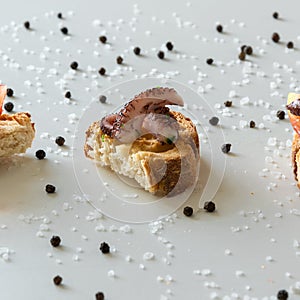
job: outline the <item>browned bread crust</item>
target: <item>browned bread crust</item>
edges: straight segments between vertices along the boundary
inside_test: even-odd
[[[32,142],[35,135],[34,125],[31,121],[31,117],[29,113],[17,113],[12,115],[4,114],[0,115],[0,157],[9,156],[18,153],[24,153],[27,148],[31,147]]]
[[[128,151],[128,159],[138,171],[136,173],[144,173],[136,176],[132,175],[145,189],[154,194],[161,195],[174,195],[182,192],[194,183],[198,175],[199,151],[199,141],[196,128],[192,121],[179,112],[170,111],[170,116],[176,120],[179,126],[179,137],[175,144],[162,143],[151,135],[146,135],[139,138],[133,142]],[[89,128],[86,133],[86,142],[84,148],[86,156],[99,162],[103,166],[108,166],[115,171],[122,174],[122,170],[118,169],[117,165],[111,157],[104,149],[113,149],[112,145],[115,143],[114,139],[103,133],[100,127],[100,122],[94,122]],[[141,177],[146,177],[144,181]],[[130,174],[124,174],[131,177]]]

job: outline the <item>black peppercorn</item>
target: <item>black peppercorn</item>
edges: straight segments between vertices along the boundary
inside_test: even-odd
[[[54,284],[56,285],[60,285],[62,282],[62,277],[58,275],[54,277],[53,280]]]
[[[52,238],[50,240],[51,245],[54,247],[58,247],[60,245],[61,241],[60,237],[58,236],[52,236]]]
[[[55,193],[56,188],[54,188],[56,187],[50,184],[47,184],[45,188],[45,191],[48,193]]]
[[[204,203],[204,209],[208,212],[214,212],[216,207],[214,202],[210,201],[208,201]]]
[[[101,95],[99,96],[99,100],[101,103],[105,103],[107,99],[105,95]]]
[[[100,251],[104,254],[106,254],[110,252],[110,247],[106,242],[102,242],[100,245]]]
[[[44,150],[40,149],[41,150],[37,150],[35,154],[36,158],[38,158],[40,160],[44,159],[46,156],[46,154]]]
[[[225,107],[231,107],[232,105],[232,101],[230,101],[228,100],[224,102]]]
[[[293,49],[294,47],[294,45],[292,41],[289,41],[286,46],[287,46],[288,49]]]
[[[214,118],[213,116],[210,120],[209,118],[209,123],[214,126],[216,126],[219,122],[219,118],[214,116]]]
[[[212,65],[213,63],[213,59],[212,58],[208,58],[206,61],[206,62],[208,65]]]
[[[66,98],[70,99],[71,97],[71,92],[70,91],[66,91],[65,95],[65,99]]]
[[[172,51],[174,46],[173,46],[172,42],[168,41],[166,44],[166,48],[170,51]]]
[[[133,54],[140,55],[141,51],[142,50],[138,47],[134,47],[133,52],[135,53]]]
[[[273,42],[278,43],[280,39],[280,38],[279,34],[275,32],[274,34],[273,32],[272,38]]]
[[[252,119],[249,124],[250,128],[255,128],[256,125],[254,121]]]
[[[7,88],[6,93],[6,94],[8,97],[12,97],[14,94],[14,93],[13,89],[9,88]]]
[[[185,208],[184,206],[183,213],[184,215],[188,217],[192,216],[193,212],[193,208],[188,206],[186,206]]]
[[[65,142],[65,140],[62,136],[58,136],[57,138],[56,136],[55,143],[59,146],[63,146]]]
[[[104,74],[105,76],[106,70],[106,69],[102,67],[101,67],[98,72],[99,74],[103,76]]]
[[[31,22],[27,21],[25,23],[24,21],[24,26],[26,29],[30,29],[30,23]]]
[[[231,149],[231,144],[227,143],[228,144],[223,144],[221,147],[221,149],[223,153],[229,153]]]
[[[116,59],[117,64],[122,64],[123,60],[124,59],[120,56],[119,55]]]
[[[62,13],[58,13],[57,16],[59,19],[63,19]]]
[[[273,14],[273,18],[276,19],[278,19],[279,15],[278,12],[274,12]]]
[[[99,292],[95,294],[95,299],[98,300],[104,300],[105,299],[104,296],[103,292]]]
[[[67,27],[63,27],[60,29],[63,34],[67,35],[68,33],[68,28]]]
[[[281,120],[285,119],[285,112],[281,110],[278,110],[276,114],[276,116],[279,117],[277,118]]]
[[[106,43],[107,39],[107,37],[103,35],[99,37],[99,41],[104,44]]]
[[[245,50],[247,46],[248,45],[242,45],[240,49],[241,49],[241,52],[245,52]]]
[[[159,51],[157,54],[158,58],[163,59],[164,59],[165,55],[163,51]]]
[[[278,291],[277,295],[277,299],[280,300],[287,300],[289,295],[287,291],[285,290],[281,290],[279,291]]]
[[[224,32],[223,31],[223,26],[219,24],[216,26],[216,30],[220,33]]]
[[[71,69],[76,70],[78,67],[78,63],[75,61],[70,64]]]
[[[11,112],[13,110],[14,106],[15,105],[11,102],[7,102],[6,104],[5,102],[4,108],[7,112]]]
[[[240,52],[239,56],[238,56],[241,61],[244,61],[246,57],[246,56],[245,52]]]
[[[252,55],[253,51],[252,47],[251,46],[247,46],[245,49],[245,53],[248,55]]]

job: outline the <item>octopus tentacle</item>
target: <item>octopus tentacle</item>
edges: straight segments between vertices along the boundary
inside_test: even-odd
[[[149,89],[135,96],[132,100],[125,104],[118,114],[109,115],[101,120],[101,130],[110,136],[124,142],[128,142],[135,137],[137,136],[132,134],[132,131],[137,132],[141,132],[143,121],[146,115],[151,113],[160,114],[168,114],[169,108],[165,105],[177,105],[182,106],[184,105],[183,100],[179,94],[172,88],[160,87]],[[124,125],[130,121],[130,126],[126,126]],[[136,117],[137,121],[133,121]]]

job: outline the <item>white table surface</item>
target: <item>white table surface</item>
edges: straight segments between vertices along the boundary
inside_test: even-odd
[[[296,287],[300,279],[299,191],[295,185],[290,164],[290,145],[293,133],[288,119],[278,120],[274,115],[278,109],[284,109],[288,92],[297,90],[300,63],[298,1],[141,1],[42,1],[11,1],[2,1],[0,28],[0,81],[15,89],[15,97],[10,99],[15,105],[15,111],[30,111],[36,127],[36,136],[32,148],[23,156],[0,161],[0,249],[0,299],[95,299],[96,291],[103,291],[107,300],[124,299],[273,299],[280,288],[290,291],[290,299],[298,299],[300,292]],[[76,126],[82,124],[80,117],[84,111],[94,114],[86,107],[103,93],[108,95],[108,105],[99,104],[99,117],[125,102],[118,93],[118,86],[128,80],[150,76],[162,79],[172,79],[200,94],[197,99],[185,99],[188,109],[200,123],[201,149],[204,153],[200,171],[205,178],[205,153],[228,158],[221,186],[216,186],[214,200],[218,210],[211,215],[199,209],[191,219],[182,215],[182,207],[169,217],[155,223],[134,224],[120,221],[99,214],[91,204],[87,203],[74,173],[72,151]],[[243,62],[238,61],[239,47],[244,44],[252,45],[255,53]],[[155,54],[169,40],[174,43],[174,51],[166,53],[166,60],[160,61]],[[196,190],[186,204],[197,210],[199,199],[202,206],[201,190]],[[99,252],[99,243],[107,241],[114,252],[106,256]],[[65,137],[66,145],[60,153],[53,140],[58,134]],[[62,246],[55,249],[48,243],[53,234],[62,237]],[[225,141],[232,144],[232,155],[224,155],[218,147]],[[48,182],[58,187],[54,196],[47,195],[43,189]],[[46,149],[47,159],[39,161],[34,157],[37,149]],[[214,115],[220,117],[220,127],[211,127],[207,120]],[[223,102],[230,99],[234,102],[229,115],[224,112]],[[64,284],[60,287],[53,285],[52,278],[56,275],[62,275]],[[274,44],[269,37],[277,30],[283,43]],[[136,83],[136,89],[126,91],[125,99],[139,92],[142,84]],[[104,46],[97,41],[100,34],[106,34],[110,46]],[[63,95],[68,88],[74,96],[70,103],[65,103]],[[140,46],[144,55],[137,58],[132,52],[132,46]],[[71,33],[67,40],[58,29],[64,24]],[[79,62],[79,71],[70,72],[69,64],[75,60]],[[290,40],[294,42],[296,49],[287,52],[285,44]],[[107,76],[100,77],[96,71],[103,65],[107,70]],[[124,55],[124,63],[120,68],[114,60],[119,55]],[[216,32],[215,27],[219,21],[224,27],[224,34]],[[243,125],[254,119],[257,126],[254,130]],[[154,253],[154,259],[145,261],[143,257],[146,252]],[[30,21],[32,30],[28,31],[22,26],[25,20]],[[214,58],[215,64],[211,67],[205,62],[208,57]],[[90,161],[82,159],[79,168],[85,165],[90,166]],[[271,17],[276,10],[282,18],[276,20]],[[59,20],[55,15],[61,11],[65,20]],[[114,270],[115,277],[108,277],[109,270]],[[216,177],[223,171],[217,166]],[[9,250],[8,261],[3,252]],[[223,132],[225,138],[217,138]]]

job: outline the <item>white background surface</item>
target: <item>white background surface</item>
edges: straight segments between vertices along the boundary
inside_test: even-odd
[[[294,212],[300,208],[298,190],[295,185],[290,165],[290,143],[292,132],[288,120],[278,121],[274,116],[277,110],[284,108],[287,93],[299,86],[299,26],[297,1],[255,1],[244,3],[240,1],[147,1],[135,5],[136,1],[43,1],[43,7],[39,1],[2,1],[0,41],[0,80],[14,89],[16,97],[11,99],[15,105],[15,111],[30,111],[36,126],[36,138],[32,147],[25,156],[1,161],[0,172],[0,247],[8,247],[12,252],[9,261],[0,260],[0,299],[93,299],[96,291],[103,291],[108,299],[208,299],[214,297],[236,299],[246,297],[272,299],[279,289],[289,289],[300,281],[300,256],[296,241],[300,241],[299,226],[300,218]],[[131,233],[122,232],[125,224],[97,214],[92,206],[84,201],[74,175],[71,151],[73,136],[78,120],[72,125],[69,121],[70,113],[80,117],[84,108],[107,88],[130,79],[139,78],[145,74],[171,78],[198,90],[205,89],[203,96],[219,117],[226,141],[232,143],[232,154],[228,156],[224,179],[214,199],[218,212],[209,215],[201,210],[191,218],[186,218],[179,209],[176,216],[154,225],[160,229],[154,234],[148,224],[136,225],[130,224]],[[238,95],[233,98],[232,117],[221,116],[217,104],[223,105],[232,90]],[[256,54],[241,63],[237,60],[239,45],[250,44]],[[167,60],[160,61],[155,54],[169,40],[174,43],[176,51],[166,53]],[[218,128],[211,128],[208,123],[209,115],[205,116],[185,98],[191,109],[211,132],[211,139]],[[66,137],[65,153],[57,153],[58,148],[52,139],[59,135]],[[109,256],[102,255],[98,249],[101,241],[107,241],[115,251]],[[51,247],[49,240],[54,233],[61,236],[63,246],[56,250]],[[254,119],[257,125],[263,123],[265,128],[240,128],[240,122]],[[51,197],[44,192],[44,185],[52,182],[57,188],[57,193]],[[33,154],[40,148],[47,150],[47,160],[37,161]],[[112,48],[108,48],[98,43],[98,36],[105,33]],[[64,103],[64,89],[69,89],[74,97],[71,104]],[[62,275],[64,284],[60,287],[53,286],[52,279],[57,274]],[[275,44],[269,39],[275,30],[280,34],[283,43]],[[68,65],[74,60],[78,61],[80,70],[71,75]],[[68,27],[71,38],[66,40],[59,30],[62,24]],[[109,99],[113,106],[104,108],[108,111],[124,102],[121,98]],[[145,55],[137,58],[132,52],[132,46],[140,46]],[[107,69],[108,77],[100,77],[96,72],[101,65]],[[119,55],[124,55],[124,65],[119,69],[114,59]],[[155,254],[154,260],[144,262],[143,255],[149,251]],[[285,45],[291,39],[297,48],[287,53]],[[33,31],[27,32],[22,25],[25,20],[30,20]],[[215,26],[218,21],[224,26],[224,34],[216,33]],[[212,275],[196,275],[194,271],[208,269]],[[214,58],[216,65],[208,66],[205,62],[208,57]],[[249,105],[241,105],[239,100],[249,96]],[[276,20],[272,18],[273,11],[278,11],[282,19]],[[108,270],[114,270],[117,278],[108,278]],[[276,138],[276,146],[267,145],[270,138]],[[66,17],[63,21],[56,18],[58,11]],[[290,299],[298,299],[299,295],[291,293]],[[65,77],[65,84],[59,86],[58,81]],[[191,205],[196,209],[199,202],[193,201]],[[131,263],[125,260],[129,254],[132,258]],[[225,255],[226,249],[230,249],[231,255]],[[138,85],[132,96],[140,91]],[[265,168],[265,177],[259,176]],[[272,81],[278,85],[274,90]],[[79,262],[73,259],[78,254]],[[44,237],[38,237],[42,231]]]

